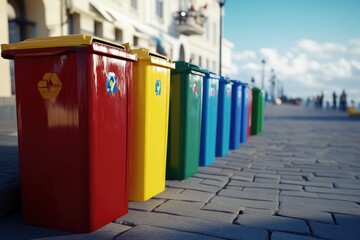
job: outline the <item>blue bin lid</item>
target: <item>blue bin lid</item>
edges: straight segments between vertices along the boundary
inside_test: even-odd
[[[208,74],[207,72],[205,77],[208,78],[216,79],[220,79],[220,76],[216,74],[213,72],[208,71]]]
[[[231,83],[231,81],[229,77],[220,76],[220,80],[219,78],[220,83]]]

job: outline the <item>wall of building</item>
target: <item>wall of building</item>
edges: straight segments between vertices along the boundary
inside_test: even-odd
[[[219,6],[217,0],[181,0],[177,1],[169,0],[73,0],[9,0],[0,2],[0,26],[3,31],[0,37],[1,43],[8,43],[8,17],[7,4],[19,5],[23,12],[22,18],[30,22],[29,29],[22,36],[23,38],[36,37],[42,37],[82,33],[99,36],[103,38],[121,43],[129,42],[132,47],[141,47],[148,48],[154,51],[160,48],[164,50],[167,55],[174,60],[179,60],[182,54],[185,61],[190,61],[195,64],[214,72],[219,72]],[[202,28],[205,33],[198,35],[185,35],[178,32],[174,18],[174,14],[180,10],[188,10],[191,6],[196,10],[208,17]],[[11,96],[10,66],[9,61],[0,59],[0,68],[1,72],[0,81],[0,96]],[[233,44],[227,41],[223,41],[223,74],[227,75],[231,70],[231,55]],[[163,11],[160,18],[158,9],[162,4]]]

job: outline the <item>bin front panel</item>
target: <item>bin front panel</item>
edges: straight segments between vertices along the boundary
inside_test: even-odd
[[[128,91],[126,81],[129,81],[131,65],[124,60],[91,54],[86,47],[66,49],[62,48],[27,50],[29,56],[15,57],[16,91],[16,100],[18,121],[20,174],[23,218],[24,223],[44,227],[73,232],[86,232],[93,231],[119,217],[127,212],[126,180],[127,174],[127,131]],[[108,93],[109,82],[107,83],[109,72],[117,89],[112,88],[113,93]]]
[[[219,101],[218,110],[217,131],[216,154],[216,156],[223,156],[227,155],[229,151],[230,137],[231,112],[232,88],[231,83],[229,82],[220,81],[219,88]]]
[[[90,66],[87,79],[90,79],[89,88],[89,140],[90,164],[89,168],[90,172],[90,211],[94,216],[90,216],[92,229],[96,229],[109,222],[110,219],[115,219],[123,214],[127,213],[127,204],[128,200],[127,191],[128,177],[127,144],[127,136],[131,128],[128,127],[128,110],[131,106],[129,83],[131,76],[132,69],[130,63],[123,60],[96,54],[88,54],[88,61]],[[114,81],[113,86],[111,83],[111,77]]]
[[[203,101],[202,114],[201,135],[200,158],[199,162],[200,166],[206,166],[210,164],[215,161],[216,138],[217,116],[218,102],[219,78],[212,78],[208,75],[204,78],[203,89]]]
[[[231,115],[230,136],[230,149],[236,149],[239,147],[240,141],[240,135],[241,129],[240,131],[241,119],[241,112],[242,94],[241,85],[239,82],[235,82],[232,86],[232,94]]]
[[[249,139],[251,136],[251,132],[252,116],[252,111],[253,97],[253,93],[252,88],[249,88],[249,97],[248,104],[249,102],[248,107],[248,123],[247,138]]]
[[[139,61],[134,67],[133,82],[134,86],[133,123],[132,154],[131,161],[129,196],[129,200],[138,201],[144,201],[165,190],[165,174],[167,145],[170,89],[170,69],[154,65],[147,61]]]
[[[240,137],[240,141],[241,143],[245,143],[247,138],[248,126],[248,117],[249,107],[248,109],[249,103],[249,89],[246,84],[243,84],[241,90],[242,88],[242,93],[241,112],[241,118]]]
[[[199,163],[201,124],[202,91],[203,75],[191,73],[190,71],[179,74],[171,74],[170,106],[169,129],[166,178],[169,179],[184,179],[191,176],[197,172]]]
[[[262,110],[262,103],[261,90],[258,88],[253,87],[253,94],[252,113],[251,133],[252,135],[256,135],[259,133],[260,133],[261,116]]]

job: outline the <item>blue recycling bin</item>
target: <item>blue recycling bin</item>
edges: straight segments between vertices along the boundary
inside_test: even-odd
[[[229,78],[220,77],[219,84],[219,98],[217,120],[217,127],[216,156],[220,156],[219,157],[227,155],[229,153],[230,135],[231,114],[232,90],[232,84]]]
[[[242,85],[240,81],[236,80],[232,80],[232,93],[231,114],[230,135],[230,149],[236,149],[238,148],[240,144],[241,124],[241,119],[242,111],[241,113],[242,95]]]
[[[207,166],[215,161],[216,140],[217,130],[217,119],[218,107],[219,85],[219,76],[210,72],[205,75],[203,85],[203,100],[202,113],[201,136],[200,153],[199,166]]]
[[[240,133],[240,143],[245,143],[248,137],[248,131],[249,125],[248,127],[249,111],[249,102],[250,92],[251,90],[248,84],[246,83],[241,83],[241,89],[242,95],[241,93],[242,98],[241,105],[241,114]]]

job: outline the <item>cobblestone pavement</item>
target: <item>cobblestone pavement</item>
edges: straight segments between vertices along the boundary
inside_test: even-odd
[[[186,180],[180,181],[167,181],[166,191],[145,202],[129,202],[129,213],[92,234],[70,234],[21,225],[21,211],[0,219],[0,239],[25,239],[38,238],[61,239],[220,239],[299,240],[324,239],[360,239],[360,119],[349,119],[345,113],[285,105],[280,107],[270,106],[266,109],[265,129],[263,133],[253,137],[246,143],[226,157],[219,158],[209,167],[201,167],[199,173]]]

